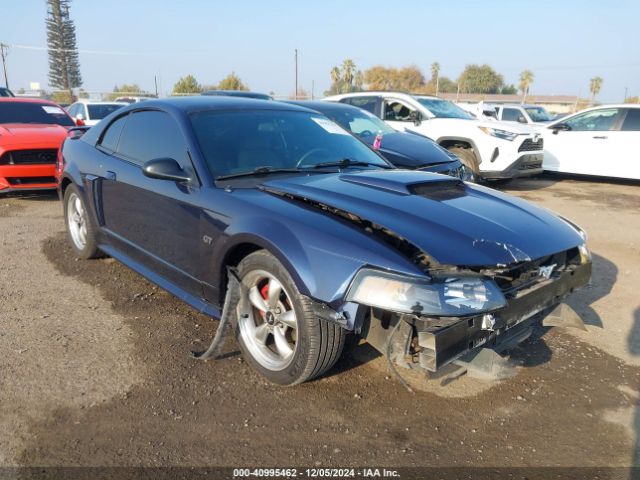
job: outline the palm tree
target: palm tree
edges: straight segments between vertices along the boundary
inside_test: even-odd
[[[519,88],[522,93],[522,103],[524,104],[526,100],[526,96],[528,95],[529,91],[530,84],[533,83],[534,77],[534,73],[529,70],[525,70],[521,72],[520,77]]]
[[[364,83],[364,76],[362,71],[358,70],[355,75],[355,81],[354,79],[355,88],[357,91],[361,91]]]
[[[435,78],[435,95],[437,96],[439,92],[439,77],[440,65],[438,62],[434,62],[431,66],[431,77],[432,75],[431,81],[433,82]]]
[[[331,69],[330,73],[332,84],[335,88],[335,93],[341,93],[340,84],[341,75],[339,67],[335,66]]]
[[[596,76],[592,78],[591,77],[590,82],[591,102],[591,103],[595,103],[595,98],[599,93],[601,89],[603,81],[602,77]]]
[[[344,59],[342,66],[342,79],[344,83],[347,87],[348,91],[351,90],[356,70],[356,66],[352,59]]]

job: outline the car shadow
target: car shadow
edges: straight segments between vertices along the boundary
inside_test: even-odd
[[[618,269],[616,265],[605,257],[595,253],[592,254],[593,268],[592,278],[590,284],[586,287],[576,292],[569,297],[566,302],[572,309],[576,311],[585,324],[598,327],[603,328],[603,323],[601,317],[591,305],[611,293],[613,287],[617,280],[618,273]]]
[[[1,196],[0,199],[20,199],[32,201],[58,201],[59,199],[56,190],[46,190],[44,191],[23,191],[25,192],[18,191],[10,192]]]
[[[640,356],[640,306],[635,309],[633,316],[634,319],[631,331],[628,338],[628,349],[632,356]],[[632,427],[635,435],[634,446],[632,454],[632,467],[640,467],[640,403],[636,403],[633,423]],[[635,402],[640,402],[637,398]]]

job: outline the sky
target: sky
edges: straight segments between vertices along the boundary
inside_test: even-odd
[[[640,2],[636,0],[536,0],[449,0],[445,1],[415,0],[322,0],[238,0],[232,1],[202,0],[163,1],[153,0],[72,0],[71,17],[75,22],[84,89],[91,92],[111,91],[116,84],[135,83],[152,92],[156,76],[161,93],[168,93],[181,75],[193,74],[201,84],[215,84],[233,70],[252,90],[287,95],[294,93],[294,49],[298,49],[299,86],[318,96],[330,86],[330,69],[350,57],[362,71],[375,65],[395,66],[418,65],[428,79],[432,62],[441,64],[441,75],[455,79],[468,63],[487,63],[504,76],[505,82],[517,84],[520,72],[528,68],[535,73],[531,94],[557,94],[589,96],[589,79],[597,74],[604,79],[599,102],[620,102],[627,95],[640,95]],[[11,89],[28,88],[31,81],[47,86],[48,63],[46,51],[24,47],[46,47],[45,0],[0,0],[0,42],[11,45],[6,62]]]

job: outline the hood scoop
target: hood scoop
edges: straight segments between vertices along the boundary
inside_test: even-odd
[[[440,182],[433,182],[413,185],[408,189],[411,193],[431,200],[440,201],[445,201],[463,197],[467,195],[466,186],[462,181],[456,180],[452,181],[445,180]]]
[[[346,182],[402,195],[418,195],[427,196],[422,193],[433,189],[440,190],[453,189],[458,183],[464,191],[464,184],[459,180],[455,178],[442,175],[416,171],[397,170],[393,171],[371,172],[355,174],[343,174],[339,176],[340,180]]]

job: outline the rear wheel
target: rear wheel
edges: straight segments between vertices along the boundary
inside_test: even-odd
[[[472,172],[472,176],[471,181],[476,182],[481,178],[479,174],[479,163],[477,158],[475,154],[472,149],[468,148],[456,147],[451,147],[447,149],[452,153],[459,157],[461,162]]]
[[[237,309],[236,334],[245,358],[255,369],[271,382],[283,385],[295,385],[319,376],[331,368],[340,356],[344,345],[345,331],[340,326],[329,323],[316,317],[308,300],[301,296],[289,274],[279,261],[265,250],[247,255],[238,266],[238,273],[243,286],[242,293]]]
[[[95,228],[91,219],[85,203],[79,190],[75,185],[71,184],[66,189],[64,195],[64,213],[67,230],[71,245],[78,256],[84,259],[96,258],[100,255],[95,236]]]

